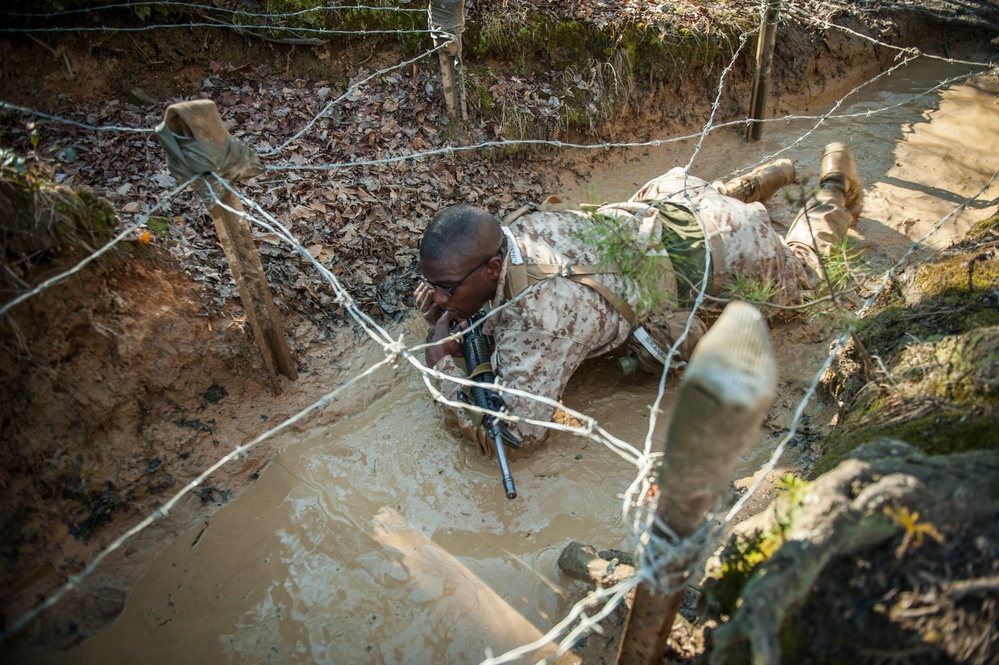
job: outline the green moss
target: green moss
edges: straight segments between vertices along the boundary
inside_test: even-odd
[[[986,242],[994,242],[999,240],[999,213],[974,225],[967,235],[965,241],[959,244],[959,246],[966,244],[980,245]]]
[[[165,240],[170,240],[169,227],[170,221],[168,218],[157,216],[153,216],[148,218],[146,225],[150,232]]]
[[[720,567],[713,573],[709,573],[709,578],[704,587],[707,605],[716,613],[731,614],[735,609],[742,591],[760,565],[770,558],[782,545],[800,513],[808,490],[809,483],[796,476],[786,475],[779,480],[777,487],[781,493],[774,505],[773,520],[769,527],[748,537],[736,536],[729,540],[720,556]]]
[[[912,411],[910,417],[898,409],[891,411],[879,411],[874,421],[835,432],[825,441],[825,452],[812,471],[813,478],[834,468],[847,457],[852,450],[862,443],[881,437],[887,437],[902,440],[932,455],[950,454],[982,449],[999,450],[999,437],[995,436],[999,428],[999,410],[993,406],[972,410],[945,405],[907,404]],[[927,414],[927,406],[933,407]]]
[[[946,293],[965,293],[994,288],[999,282],[999,261],[989,260],[986,255],[976,256],[962,255],[924,266],[917,272],[916,283],[920,290],[931,296]]]
[[[937,397],[968,405],[991,404],[999,409],[999,375],[996,370],[999,366],[999,325],[981,328],[965,335],[945,339],[935,346],[933,359],[936,369],[928,374],[929,393]]]
[[[866,353],[859,353],[857,345],[845,352],[833,388],[844,403],[837,426],[825,441],[825,453],[812,472],[816,476],[837,466],[858,445],[880,436],[902,440],[932,455],[999,448],[999,341],[999,259],[995,250],[999,237],[999,215],[976,224],[966,238],[943,253],[942,258],[910,268],[877,303],[872,314],[857,324],[856,340]]]
[[[507,62],[523,60],[530,63],[537,71],[562,70],[573,68],[587,68],[592,61],[614,62],[619,52],[624,52],[634,70],[624,73],[638,81],[647,82],[649,89],[694,69],[710,64],[720,57],[731,57],[737,36],[748,27],[733,19],[730,24],[713,26],[711,37],[684,29],[665,31],[658,26],[642,23],[622,23],[602,28],[595,24],[553,17],[532,8],[522,8],[505,16],[482,15],[467,24],[464,40],[466,51],[480,58],[492,58]]]
[[[922,266],[916,272],[915,283],[925,292],[917,303],[909,304],[897,293],[889,296],[877,313],[860,321],[856,333],[870,354],[892,355],[911,340],[934,341],[949,335],[965,333],[982,327],[999,325],[999,310],[996,306],[993,293],[999,288],[999,275],[995,275],[999,262],[984,262],[953,259],[946,262],[947,266]]]

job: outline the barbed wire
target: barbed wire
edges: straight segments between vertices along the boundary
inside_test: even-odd
[[[118,32],[127,33],[146,32],[155,30],[205,28],[228,28],[242,32],[279,32],[283,31],[299,33],[323,35],[355,35],[359,36],[378,35],[388,35],[435,34],[432,30],[425,28],[403,29],[380,29],[348,30],[304,27],[300,26],[278,26],[235,24],[229,24],[217,22],[192,22],[176,24],[154,24],[138,26],[115,27],[103,26],[77,26],[71,27],[53,26],[29,28],[0,27],[0,34],[61,33],[94,32],[113,33]]]
[[[320,112],[313,117],[302,129],[277,147],[269,151],[260,153],[261,157],[267,157],[279,153],[307,133],[322,117],[326,116],[333,107],[343,100],[348,98],[365,83],[394,71],[415,63],[449,46],[451,42],[442,42],[442,43],[410,59],[377,71],[349,86],[345,92],[335,99],[327,103]]]
[[[105,131],[123,133],[153,133],[155,129],[149,128],[123,127],[121,126],[97,126],[57,116],[4,101],[0,101],[0,109],[11,111],[15,111],[29,115],[36,116],[60,124],[74,126],[91,131]]]
[[[583,618],[579,625],[562,642],[569,643],[571,638],[572,645],[564,650],[561,642],[553,655],[538,662],[549,662],[572,648],[577,640],[610,614],[641,581],[642,577],[636,574],[610,587],[605,588],[599,587],[591,591],[571,608],[567,615],[544,635],[532,642],[510,650],[499,656],[493,657],[487,650],[487,657],[479,665],[498,665],[522,658],[547,645],[555,643],[556,639],[578,619]],[[585,615],[586,609],[603,601],[603,606],[599,612],[592,617]]]
[[[223,456],[172,496],[167,501],[106,547],[79,573],[74,575],[41,603],[21,616],[0,634],[0,642],[5,641],[18,632],[41,613],[55,605],[69,592],[75,588],[97,568],[99,564],[125,544],[130,539],[168,514],[187,493],[195,489],[216,471],[229,462],[239,457],[262,442],[281,432],[337,397],[342,392],[351,387],[383,366],[390,363],[390,359],[386,358],[361,372],[301,411]]]
[[[139,7],[151,7],[158,8],[169,7],[190,8],[208,12],[265,19],[284,18],[293,18],[318,12],[363,10],[368,11],[382,11],[402,13],[427,13],[426,8],[406,8],[394,6],[338,5],[313,7],[292,12],[270,13],[257,13],[241,10],[218,7],[208,4],[199,4],[168,0],[161,2],[130,2],[77,9],[69,9],[55,12],[41,13],[13,12],[3,11],[1,15],[44,19],[110,10],[127,9],[133,10]]]
[[[463,146],[449,146],[385,158],[323,164],[265,164],[267,171],[323,171],[387,165],[480,150],[504,149],[521,146],[544,146],[564,150],[570,149],[611,151],[617,149],[628,149],[656,147],[702,138],[703,132],[698,132],[667,138],[633,142],[603,142],[588,144],[542,139],[507,139],[481,142]],[[992,63],[968,63],[974,70],[946,78],[932,86],[895,103],[857,112],[836,114],[831,111],[824,114],[793,114],[756,120],[740,119],[714,124],[709,131],[748,125],[749,121],[767,124],[786,124],[792,122],[814,120],[833,121],[872,117],[908,106],[926,96],[967,78],[975,69],[993,67]],[[0,100],[0,108],[43,118],[56,123],[74,126],[93,131],[108,131],[138,133],[154,133],[154,129],[142,127],[96,126]],[[308,131],[330,110],[324,107],[301,131],[277,148],[257,152],[261,157],[268,157],[277,154]],[[761,163],[775,158],[792,147],[801,143],[802,139],[742,169],[748,170]],[[391,66],[368,76],[362,83],[388,73],[399,67]],[[844,98],[860,91],[875,80],[871,79],[855,87]],[[337,101],[342,101],[361,85],[352,85],[350,91],[339,97]],[[439,50],[435,48],[413,59],[417,60]],[[896,63],[892,72],[902,66]]]
[[[546,146],[560,149],[599,150],[628,149],[660,146],[700,138],[704,135],[699,132],[665,139],[655,139],[638,142],[606,142],[583,144],[541,139],[510,139],[482,142],[465,146],[451,146],[403,155],[370,160],[360,160],[320,165],[264,165],[268,171],[323,171],[387,165],[480,150],[504,149],[523,145]],[[858,112],[835,114],[831,111],[821,115],[805,114],[793,114],[754,121],[769,124],[813,120],[832,121],[871,117],[910,105],[923,97],[964,79],[975,70],[946,78],[936,84],[901,101]],[[69,125],[92,131],[153,134],[154,128],[115,126],[96,126],[0,100],[0,109],[36,116],[55,123]],[[278,153],[309,130],[320,119],[318,114],[307,124],[306,128],[277,148],[258,152],[262,156],[267,157]],[[750,170],[760,164],[775,158],[792,147],[801,143],[801,139],[753,164],[742,167],[741,171]],[[713,125],[710,131],[747,125],[749,120],[739,119]],[[867,81],[854,88],[847,96],[857,92],[871,81]],[[973,63],[974,68],[987,68],[993,66],[988,63]],[[380,70],[368,79],[387,73],[394,67]],[[348,97],[350,93],[341,95],[341,99]]]
[[[541,146],[564,150],[568,149],[609,151],[617,149],[627,149],[656,147],[703,138],[703,131],[668,138],[631,142],[604,142],[588,144],[546,139],[507,139],[481,142],[462,146],[448,146],[420,152],[376,159],[324,164],[269,164],[264,166],[270,171],[324,171],[395,164],[403,162],[480,150],[504,149],[516,146]],[[897,103],[863,111],[843,114],[836,114],[831,111],[821,115],[807,114],[790,114],[779,117],[756,120],[740,119],[713,124],[708,131],[713,132],[726,128],[746,126],[751,122],[767,124],[786,124],[791,122],[813,120],[827,121],[876,116],[906,106],[946,86],[967,78],[970,72],[948,78]],[[919,56],[915,55],[903,63],[893,65],[891,72],[883,72],[857,86],[843,97],[854,94],[884,76],[888,75]],[[987,68],[993,66],[988,63],[975,63],[976,68]],[[786,148],[762,160],[766,161],[783,153]],[[800,140],[788,147],[799,145]]]
[[[925,53],[913,47],[900,47],[859,32],[850,28],[822,19],[799,8],[792,6],[789,11],[801,18],[804,22],[814,24],[827,29],[833,28],[881,47],[898,51],[902,53],[911,51],[929,59],[937,60],[951,64],[957,64],[978,65],[978,62]]]
[[[661,412],[660,406],[665,394],[667,376],[672,362],[680,346],[687,338],[698,310],[702,304],[708,285],[708,277],[711,273],[711,251],[706,251],[705,256],[705,264],[703,269],[701,286],[681,333],[668,350],[659,382],[657,395],[650,409],[649,423],[642,453],[647,457],[651,454],[653,435]],[[726,78],[736,62],[752,31],[740,35],[740,40],[728,64],[720,74],[715,97],[707,120],[700,133],[700,137],[684,170],[685,174],[689,174],[691,168],[713,124],[715,116],[720,106]],[[700,210],[694,205],[687,187],[687,181],[685,177],[683,194],[705,238],[709,237],[708,228],[700,214]]]
[[[251,223],[276,235],[316,268],[333,289],[338,301],[362,327],[372,340],[381,345],[386,354],[384,359],[374,364],[287,420],[232,451],[196,477],[166,503],[144,519],[99,554],[80,574],[72,576],[58,591],[12,625],[0,638],[5,639],[22,628],[41,612],[57,603],[64,595],[74,588],[104,560],[127,540],[167,514],[184,496],[225,464],[329,402],[334,397],[382,367],[393,366],[401,356],[419,371],[430,393],[437,402],[458,408],[476,410],[510,422],[523,422],[584,436],[603,444],[637,467],[639,473],[624,494],[622,514],[629,536],[639,540],[639,546],[652,544],[664,546],[648,557],[640,558],[641,563],[634,576],[614,587],[596,590],[574,605],[565,618],[538,640],[495,658],[489,657],[485,663],[509,662],[552,642],[574,623],[580,621],[558,645],[556,655],[571,649],[580,637],[599,627],[599,622],[613,611],[633,588],[643,581],[654,582],[662,562],[675,554],[676,549],[691,539],[680,539],[670,543],[661,544],[650,530],[656,519],[647,502],[634,497],[647,495],[650,486],[649,479],[662,453],[651,453],[649,442],[654,425],[650,426],[644,450],[640,452],[633,446],[603,431],[591,416],[573,411],[554,400],[497,384],[498,391],[539,401],[563,409],[582,423],[579,427],[547,422],[541,422],[450,400],[433,383],[431,379],[469,386],[476,382],[446,375],[426,366],[414,355],[428,345],[422,343],[406,348],[399,337],[398,341],[362,311],[349,293],[329,270],[310,254],[306,248],[282,225],[253,201],[237,193],[241,200],[259,215],[253,215],[227,206],[218,199],[215,203],[239,215]],[[699,133],[687,137],[623,144],[595,144],[590,146],[552,141],[503,141],[441,149],[403,157],[346,164],[328,165],[322,168],[341,168],[350,166],[383,164],[469,149],[504,146],[513,143],[543,143],[561,148],[598,148],[651,146],[699,137],[699,141],[685,169],[689,171],[706,135],[722,127],[743,124],[741,120],[715,125],[713,121],[723,87],[722,80],[708,121]],[[753,484],[727,514],[715,532],[720,532],[743,508],[778,462],[788,443],[794,436],[805,408],[813,397],[822,375],[845,344],[856,325],[856,321],[851,321],[848,331],[839,337],[796,408],[790,428]],[[192,182],[188,181],[168,194],[160,203],[109,243],[72,269],[45,282],[0,309],[0,316],[29,297],[72,275],[143,225],[148,216]],[[942,219],[922,238],[911,246],[899,261],[886,272],[878,291],[867,300],[857,315],[862,315],[889,282],[892,273],[904,264],[923,242],[942,227],[944,223],[988,190],[999,175],[998,170],[977,195],[963,203]],[[791,145],[797,145],[818,126],[833,118],[875,115],[875,111],[837,116],[831,114],[842,105],[845,97],[837,102],[829,113],[818,116],[789,116],[771,119],[767,122],[786,122],[790,119],[818,119],[816,125]],[[706,295],[710,265],[710,253],[706,252],[706,262],[700,289],[682,335],[688,334],[695,313],[701,306]],[[847,93],[846,97],[883,76],[898,69],[917,57],[930,57],[911,49],[898,49],[904,60]],[[322,116],[325,109],[308,126],[270,154],[274,154],[299,138]],[[654,419],[663,394],[666,371],[664,370],[652,412]],[[113,131],[152,131],[123,128],[96,128],[72,121],[66,123],[86,128]],[[949,79],[912,98],[914,100],[964,76]],[[586,610],[603,601],[603,607],[593,616],[586,615]],[[948,62],[982,67],[991,65],[939,58]],[[2,108],[31,113],[28,109],[2,102]],[[309,168],[300,166],[268,166],[272,170],[285,170]],[[679,341],[670,348],[669,358],[674,357]],[[830,27],[851,31],[835,24],[825,23]],[[704,226],[698,212],[694,212],[699,224]],[[418,57],[425,57],[438,49],[433,49]],[[62,121],[52,116],[44,116],[51,120]],[[231,192],[236,191],[219,179]],[[731,63],[722,76],[731,68]]]

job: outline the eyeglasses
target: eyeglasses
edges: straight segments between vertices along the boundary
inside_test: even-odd
[[[429,280],[423,277],[420,278],[426,285],[443,293],[450,297],[452,297],[455,290],[466,280],[496,257],[502,257],[503,253],[506,248],[506,239],[505,236],[500,246],[496,253],[489,256],[458,281],[449,287],[445,287]]]

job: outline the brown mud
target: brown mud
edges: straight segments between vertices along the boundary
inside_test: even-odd
[[[505,502],[494,466],[459,447],[443,428],[414,371],[381,371],[286,433],[224,468],[160,522],[127,543],[56,607],[45,612],[16,640],[7,656],[44,662],[83,662],[160,657],[163,661],[221,658],[234,662],[425,662],[462,662],[524,643],[558,621],[586,590],[558,577],[554,561],[568,539],[628,549],[622,534],[618,495],[632,478],[625,462],[594,443],[559,435],[539,457],[513,465],[522,498]],[[347,326],[317,330],[309,318],[291,311],[287,324],[302,378],[271,391],[248,333],[232,300],[206,316],[206,294],[164,256],[140,246],[112,257],[13,311],[4,333],[5,450],[21,445],[4,466],[4,620],[9,624],[215,459],[311,403],[383,356]],[[994,95],[969,86],[957,86],[898,116],[824,127],[792,152],[805,179],[815,182],[818,150],[846,134],[857,153],[869,203],[851,236],[878,272],[899,258],[908,245],[988,179],[998,150]],[[44,49],[4,40],[4,99],[54,113],[109,99],[147,109],[200,89],[211,60],[236,68],[265,65],[277,74],[304,79],[336,78],[367,57],[317,48],[292,48],[202,35],[185,46],[123,37],[52,40]],[[833,33],[818,41],[801,29],[780,43],[775,113],[817,111],[890,62],[892,53]],[[783,432],[828,346],[830,331],[823,322],[774,321],[773,336],[781,367],[781,392],[760,444],[736,472],[732,499],[745,490]],[[626,197],[646,179],[689,159],[693,146],[688,142],[665,148],[560,157],[561,178],[547,184],[577,200]],[[644,439],[654,384],[622,379],[612,357],[584,366],[564,400],[593,415],[631,442]],[[677,135],[698,129],[713,93],[693,77],[605,131],[615,135]],[[709,179],[753,163],[782,147],[793,126],[746,147],[731,129],[712,134],[691,171]],[[835,416],[835,404],[821,398],[809,406],[796,443],[747,511],[758,512],[774,497],[774,479],[786,471],[806,473],[820,453],[817,442]],[[934,33],[931,23],[908,20],[898,25],[902,40],[951,41],[949,53],[970,53],[982,43]],[[983,214],[974,206],[930,242],[928,250],[946,245]],[[734,100],[748,90],[748,66],[732,75]],[[414,341],[422,334],[409,318],[391,330]],[[773,202],[778,225],[794,217],[791,203]],[[858,104],[885,104],[880,92]],[[41,654],[83,642],[74,651]],[[996,199],[995,185],[981,200]],[[936,71],[917,80],[940,80]]]

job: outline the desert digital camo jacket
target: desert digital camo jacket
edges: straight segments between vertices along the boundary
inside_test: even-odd
[[[592,287],[557,277],[535,284],[511,304],[483,323],[483,332],[491,336],[495,347],[491,359],[495,375],[503,385],[559,401],[570,378],[582,362],[621,347],[628,339],[632,328],[622,314]],[[719,292],[733,272],[774,280],[782,285],[780,301],[797,300],[799,283],[808,283],[809,271],[799,255],[789,249],[771,225],[766,208],[760,203],[748,204],[722,195],[703,181],[675,168],[644,186],[629,202],[602,206],[595,212],[624,221],[647,236],[658,237],[671,223],[653,202],[672,201],[695,213],[708,235],[692,241],[710,247],[709,290]],[[496,308],[510,298],[509,277],[511,262],[565,265],[598,265],[601,259],[593,247],[585,247],[576,231],[589,220],[588,213],[567,210],[547,212],[537,211],[524,214],[504,227],[511,244],[491,307]],[[550,421],[557,407],[524,397],[501,394],[509,412],[523,418],[543,422]],[[646,318],[665,332],[661,341],[671,344],[684,329],[690,310],[678,309],[646,313]],[[493,456],[493,445],[464,410],[445,406],[447,418],[486,454]],[[511,459],[531,453],[546,436],[548,429],[541,425],[509,422],[508,427],[524,442],[524,449],[510,452]],[[593,276],[635,307],[638,296],[623,277],[612,273]],[[676,358],[686,359],[706,328],[696,316]],[[451,376],[465,377],[464,370],[450,355],[439,362],[436,369]],[[699,290],[704,269],[690,271],[688,265],[686,292]],[[445,396],[454,399],[459,386],[445,380],[440,387]]]

